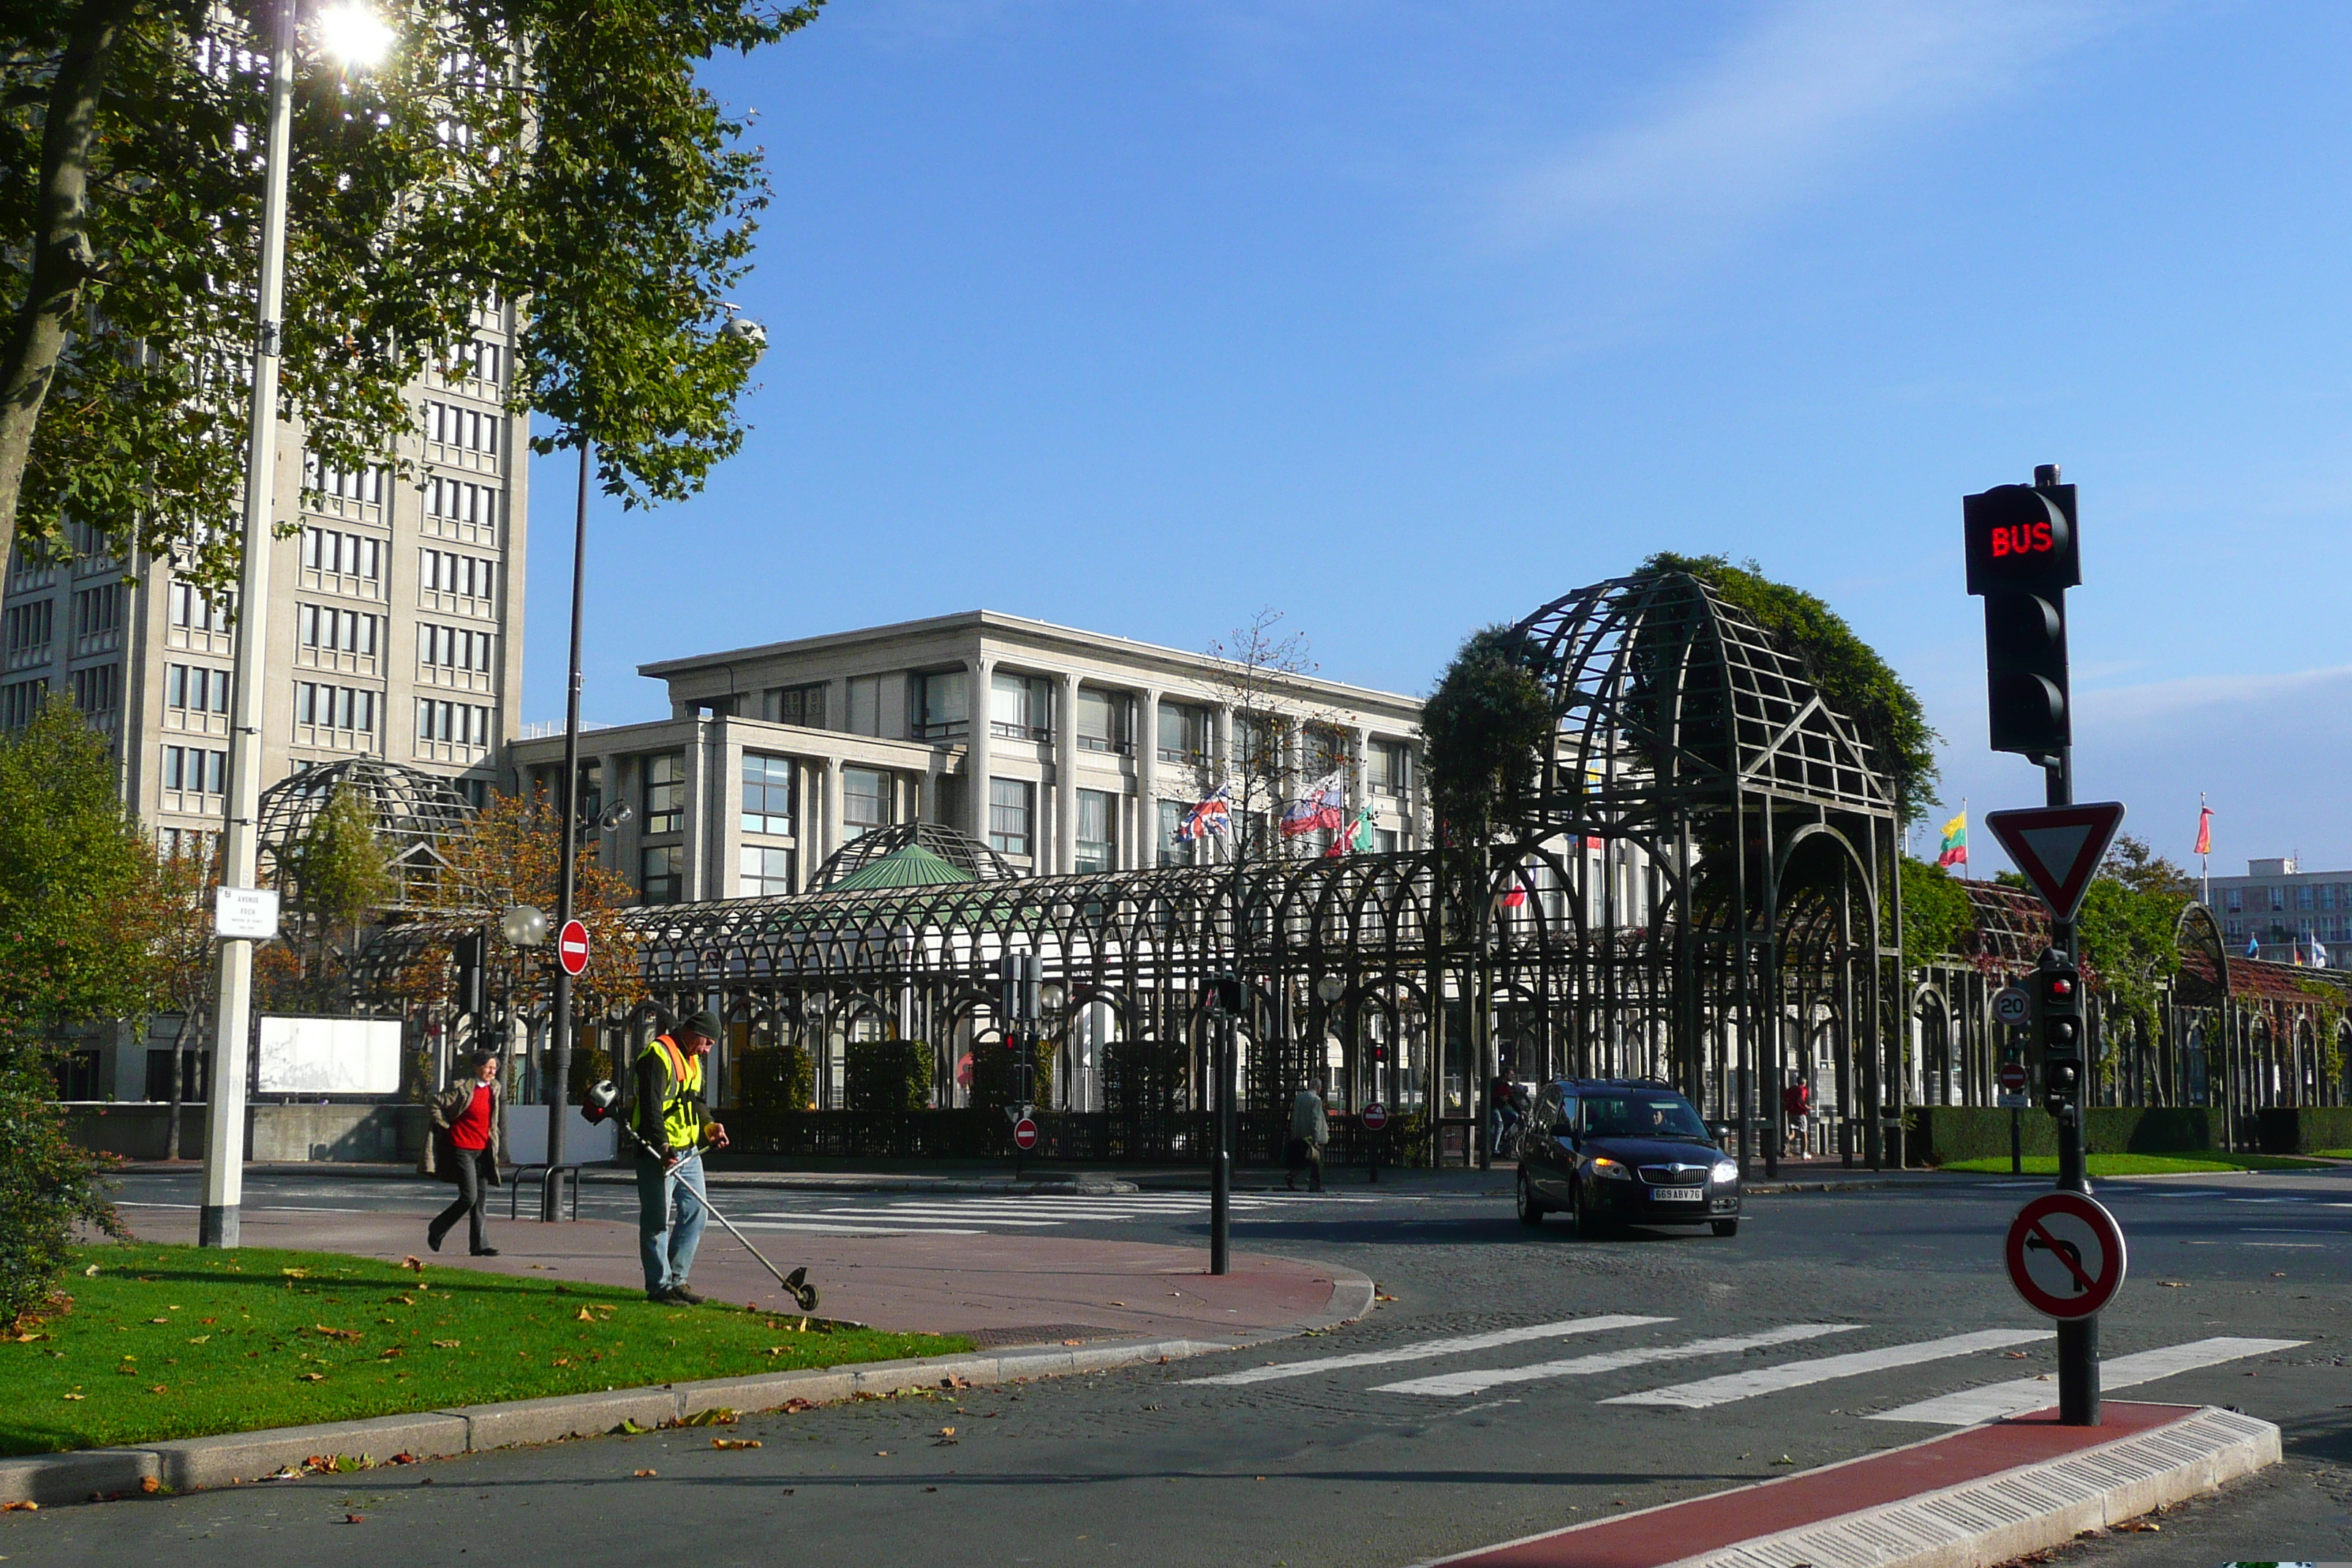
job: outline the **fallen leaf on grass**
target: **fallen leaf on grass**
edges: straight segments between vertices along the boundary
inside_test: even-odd
[[[404,1258],[401,1267],[405,1269],[415,1271],[421,1274],[425,1266],[422,1260],[412,1254]]]
[[[147,1391],[155,1394],[163,1394],[166,1391],[166,1385],[151,1385]]]
[[[170,1321],[165,1317],[156,1317],[148,1321],[153,1324],[167,1324]]]
[[[720,1438],[715,1437],[710,1440],[711,1448],[724,1450],[745,1449],[757,1449],[762,1447],[761,1440],[756,1439]]]
[[[451,1349],[460,1348],[462,1341],[454,1340],[435,1340],[430,1342],[434,1348]]]
[[[63,1399],[69,1401],[83,1401],[87,1396],[80,1393],[68,1393],[62,1395]]]
[[[583,1322],[594,1322],[598,1321],[587,1308],[583,1307],[578,1313],[576,1321]]]
[[[49,1337],[47,1333],[32,1331],[26,1331],[11,1336],[13,1342],[28,1343],[46,1339]]]
[[[389,1299],[387,1304],[398,1304],[412,1307],[416,1304],[413,1297],[403,1294]]]
[[[656,1477],[658,1473],[656,1469],[648,1468],[635,1470],[632,1474],[634,1479],[647,1479]]]
[[[309,1277],[307,1268],[283,1268],[279,1271],[282,1276],[292,1279],[305,1279]]]
[[[313,1372],[298,1374],[297,1380],[310,1383],[325,1381],[325,1373]]]
[[[404,1352],[403,1347],[396,1345],[387,1347],[378,1353],[377,1360],[387,1360],[399,1358],[403,1356]]]
[[[208,1335],[191,1337],[187,1342],[191,1344],[202,1344],[207,1342],[212,1336]]]
[[[323,1336],[343,1342],[353,1342],[362,1339],[362,1332],[355,1331],[333,1328],[323,1324],[314,1324],[311,1331]]]
[[[83,1271],[86,1277],[96,1277],[100,1271],[99,1265],[93,1264],[87,1267]]]

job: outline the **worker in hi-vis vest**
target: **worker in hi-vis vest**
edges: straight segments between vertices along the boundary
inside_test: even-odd
[[[701,1150],[729,1143],[723,1125],[709,1120],[704,1100],[705,1060],[721,1026],[715,1015],[705,1009],[650,1043],[635,1063],[634,1128],[642,1143],[635,1166],[640,1204],[641,1253],[648,1300],[694,1306],[705,1299],[689,1287],[688,1276],[708,1215]]]

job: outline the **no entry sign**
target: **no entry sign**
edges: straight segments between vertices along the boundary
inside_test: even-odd
[[[1024,1152],[1034,1149],[1038,1140],[1039,1131],[1036,1122],[1031,1117],[1024,1116],[1013,1124],[1013,1136],[1017,1148]]]
[[[1999,1087],[2004,1094],[2022,1094],[2027,1089],[2030,1079],[2027,1068],[2021,1063],[2008,1063],[2000,1067],[1996,1076]]]
[[[1378,1131],[1384,1128],[1388,1118],[1384,1105],[1376,1100],[1369,1103],[1363,1108],[1360,1118],[1362,1128],[1368,1131]]]
[[[559,962],[566,973],[573,977],[581,975],[588,965],[590,947],[587,929],[580,920],[574,919],[565,922],[559,931],[556,947]]]
[[[2053,1192],[2030,1201],[2014,1218],[2006,1237],[2005,1260],[2011,1282],[2029,1307],[2062,1321],[2088,1318],[2109,1303],[2123,1281],[2127,1268],[2125,1239],[2113,1215],[2092,1198],[2074,1192]]]

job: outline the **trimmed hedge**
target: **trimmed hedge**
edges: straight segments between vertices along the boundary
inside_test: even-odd
[[[861,1111],[905,1112],[929,1109],[933,1078],[931,1049],[927,1042],[900,1039],[850,1041],[845,1049],[845,1089],[847,1109]]]
[[[2257,1134],[2260,1152],[2269,1154],[2289,1155],[2352,1148],[2352,1107],[2269,1108],[2257,1112]]]
[[[2186,1153],[2212,1149],[2214,1116],[2206,1107],[2092,1107],[2085,1113],[2086,1143],[2091,1153]],[[1906,1162],[1937,1166],[1968,1160],[2006,1157],[2010,1151],[2011,1110],[1985,1107],[1917,1107],[1906,1113]],[[2053,1155],[2056,1152],[2056,1120],[2036,1107],[2020,1113],[2023,1153]]]

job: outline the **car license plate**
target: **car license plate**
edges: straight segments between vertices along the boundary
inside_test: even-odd
[[[1651,1189],[1653,1201],[1697,1202],[1704,1197],[1704,1188],[1695,1187],[1654,1187]]]

